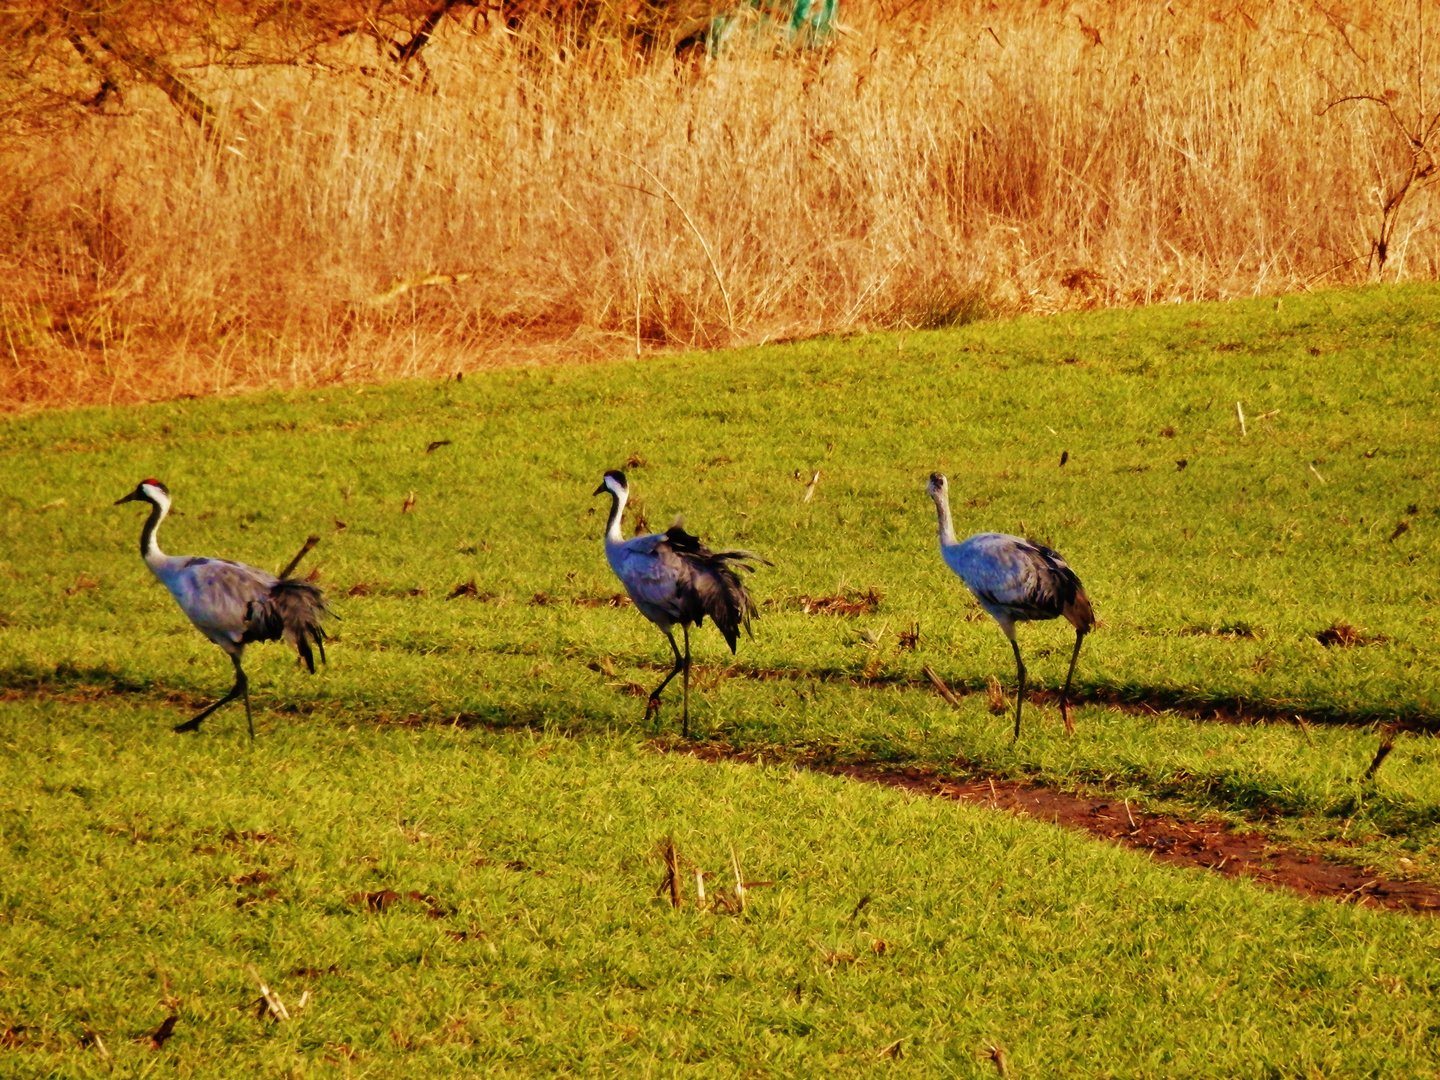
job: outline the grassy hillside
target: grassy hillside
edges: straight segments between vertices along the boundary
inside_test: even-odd
[[[44,415],[9,422],[2,459],[16,482],[3,497],[7,573],[0,591],[14,670],[71,664],[175,681],[178,657],[210,656],[133,554],[143,513],[108,505],[147,474],[167,481],[181,513],[160,534],[167,551],[219,554],[279,567],[311,530],[325,538],[315,559],[344,616],[333,675],[304,685],[319,696],[390,665],[461,676],[477,655],[655,659],[660,641],[639,617],[572,603],[617,592],[599,548],[605,501],[589,495],[604,468],[627,466],[639,513],[660,529],[679,511],[707,539],[753,547],[777,562],[754,580],[767,612],[762,635],[740,655],[744,666],[793,672],[914,673],[923,660],[965,686],[1007,669],[1008,648],[938,560],[924,478],[935,467],[951,474],[959,531],[1014,530],[1051,542],[1073,561],[1094,598],[1105,630],[1088,643],[1079,675],[1090,689],[1375,716],[1440,711],[1433,686],[1436,434],[1430,416],[1438,381],[1427,353],[1437,322],[1436,289],[1415,287],[1285,300],[980,324],[962,331],[852,338],[594,368],[505,373],[450,382]],[[884,601],[864,625],[890,634],[880,655],[852,646],[858,622],[802,614],[794,598],[875,586]],[[1314,636],[1338,621],[1362,629],[1365,647],[1325,649]],[[439,709],[479,707],[476,686],[456,684],[436,701]],[[919,620],[922,646],[912,654],[895,651],[896,632]],[[396,707],[426,703],[401,679],[384,679]],[[1062,644],[1067,631],[1044,627],[1026,634],[1033,647]],[[444,599],[471,578],[485,600]],[[1035,675],[1052,684],[1061,665],[1040,663]],[[822,474],[810,503],[802,494],[813,469]]]
[[[846,338],[599,367],[31,416],[5,424],[0,512],[0,738],[6,747],[0,1013],[32,1074],[99,1072],[109,1061],[130,1070],[157,1059],[144,1041],[172,1008],[180,1018],[160,1054],[198,1076],[257,1066],[306,1073],[495,1068],[667,1074],[683,1066],[862,1073],[885,1051],[916,1073],[993,1074],[988,1045],[1004,1046],[1014,1075],[1341,1075],[1434,1068],[1428,923],[1303,902],[1153,865],[1055,830],[777,768],[748,770],[648,755],[641,742],[678,729],[678,692],[647,726],[641,696],[667,669],[665,642],[633,609],[618,609],[599,540],[606,502],[590,495],[603,469],[624,466],[651,528],[681,512],[704,539],[754,548],[775,561],[752,579],[763,617],[733,660],[709,627],[697,636],[696,736],[775,759],[886,760],[1021,776],[1239,819],[1394,874],[1440,881],[1440,780],[1431,743],[1406,736],[1373,787],[1355,782],[1376,745],[1363,721],[1437,716],[1435,336],[1440,290],[1414,286],[1265,301],[982,323],[957,331]],[[1065,739],[1054,707],[1033,707],[1018,745],[981,691],[950,707],[928,687],[924,664],[964,691],[1013,680],[1008,644],[939,561],[925,475],[949,473],[959,528],[1021,531],[1058,546],[1084,579],[1103,624],[1081,654],[1076,738]],[[252,745],[234,706],[183,740],[167,729],[229,686],[229,665],[191,628],[136,556],[140,511],[109,505],[147,475],[166,481],[181,512],[160,533],[165,549],[281,566],[312,530],[324,537],[312,560],[340,615],[327,669],[309,678],[273,644],[248,657],[260,736]],[[754,890],[744,917],[672,910],[653,898],[668,836],[724,890],[732,845]],[[1056,687],[1070,652],[1066,626],[1021,628],[1033,680]],[[291,1006],[309,989],[307,1010],[288,1025],[255,1019],[251,963]],[[1307,724],[1208,724],[1194,710],[1235,707],[1256,719],[1303,711]],[[806,613],[837,594],[862,609],[853,616]],[[1349,647],[1316,639],[1341,623]]]

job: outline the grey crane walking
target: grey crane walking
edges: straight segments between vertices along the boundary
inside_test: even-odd
[[[593,495],[609,494],[613,500],[604,539],[607,560],[637,608],[667,637],[676,661],[671,672],[648,697],[646,720],[658,710],[660,693],[677,674],[683,674],[684,697],[682,734],[688,739],[688,709],[690,653],[689,625],[700,627],[709,614],[734,654],[741,626],[751,633],[751,618],[759,613],[735,568],[753,571],[752,561],[772,565],[764,558],[747,551],[712,552],[677,523],[665,532],[623,540],[621,523],[629,491],[623,472],[607,471]],[[672,626],[681,624],[685,647],[683,657],[674,639]]]
[[[1060,702],[1066,733],[1074,734],[1068,699],[1082,640],[1095,624],[1091,603],[1077,575],[1058,553],[1043,545],[1015,536],[996,533],[979,533],[957,543],[951,516],[947,478],[941,473],[932,473],[926,488],[937,508],[941,554],[948,567],[965,583],[982,607],[994,618],[1011,643],[1016,662],[1018,683],[1014,735],[1018,740],[1027,674],[1015,635],[1015,622],[1053,619],[1063,615],[1076,630],[1076,641]]]
[[[140,543],[142,557],[153,574],[168,590],[196,628],[229,655],[237,679],[228,694],[188,721],[174,727],[176,733],[198,731],[201,722],[222,706],[238,698],[243,698],[251,738],[254,734],[247,678],[241,665],[244,648],[250,642],[287,639],[313,674],[315,668],[310,644],[313,640],[323,663],[325,633],[318,620],[329,613],[321,591],[311,583],[277,576],[251,566],[222,559],[165,555],[158,546],[155,533],[172,506],[168,488],[158,480],[148,478],[114,505],[135,501],[150,503],[151,511],[143,527]]]

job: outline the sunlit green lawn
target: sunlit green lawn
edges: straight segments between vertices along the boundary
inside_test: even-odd
[[[915,1071],[995,1072],[984,1044],[1006,1045],[1018,1075],[1121,1075],[1358,1074],[1372,1040],[1397,1039],[1396,1076],[1433,1062],[1435,1037],[1405,1004],[1433,950],[1427,925],[1302,903],[1171,871],[1041,828],[787,772],[737,770],[648,755],[641,740],[678,730],[678,685],[653,724],[631,690],[662,679],[669,648],[636,611],[574,602],[617,593],[599,542],[607,501],[590,496],[604,468],[625,467],[639,512],[658,530],[678,512],[709,543],[751,547],[775,562],[751,579],[764,616],[733,660],[709,627],[697,635],[692,729],[699,738],[782,758],[875,759],[1115,788],[1134,799],[1239,819],[1393,873],[1440,881],[1440,770],[1432,742],[1406,734],[1374,786],[1357,783],[1378,741],[1373,731],[1322,722],[1440,716],[1436,373],[1440,288],[1411,286],[1242,303],[1071,315],[582,368],[473,374],[457,381],[29,416],[0,426],[0,678],[9,765],[3,1022],[49,1033],[74,1070],[104,1065],[74,1043],[91,1023],[120,1061],[130,1033],[154,1029],[165,967],[187,1019],[165,1052],[222,1076],[226,1061],[390,1072],[406,1044],[448,1067],[667,1072],[689,1057],[780,1072],[874,1068],[873,1052],[900,1040]],[[1101,620],[1076,670],[1082,695],[1149,701],[1158,713],[1084,705],[1067,741],[1054,708],[1031,707],[1019,744],[979,692],[952,708],[929,688],[925,664],[957,688],[1014,687],[1009,644],[939,560],[925,476],[949,473],[959,531],[1019,531],[1053,544],[1081,574]],[[141,510],[109,505],[149,475],[169,484],[178,511],[159,536],[169,553],[229,556],[278,570],[312,531],[323,538],[311,559],[340,616],[327,668],[310,678],[275,644],[246,656],[261,735],[252,748],[233,705],[185,740],[168,728],[230,687],[229,663],[189,625],[137,556]],[[653,847],[668,832],[707,869],[724,872],[732,842],[756,878],[785,878],[744,919],[673,914],[650,901],[661,867]],[[922,913],[866,932],[996,952],[994,977],[975,975],[978,952],[930,950],[897,976],[893,954],[867,954],[835,928],[866,891]],[[290,968],[341,963],[345,980],[319,979],[307,1019],[276,1030],[245,1012],[250,961],[298,998]],[[544,958],[501,973],[487,945],[443,937],[466,921],[522,926],[497,955],[550,934]],[[1032,681],[1053,688],[1063,679],[1071,632],[1054,623],[1021,628]],[[1165,711],[1178,702],[1306,712],[1311,725],[1219,726]],[[463,916],[358,912],[347,896],[385,887],[437,896]],[[276,899],[236,907],[233,879],[273,860],[295,865]],[[797,598],[874,588],[884,600],[856,618],[803,614]],[[524,860],[544,835],[567,869],[540,878],[465,862]],[[755,1005],[776,970],[841,996]],[[287,836],[247,854],[196,837],[222,828]],[[997,914],[994,880],[1028,913],[1060,911],[1043,931]],[[1314,635],[1341,622],[1369,643],[1328,649]],[[452,832],[435,844],[404,838],[423,819]],[[143,816],[144,843],[105,829]],[[495,1003],[534,1000],[522,1022]],[[81,967],[122,972],[114,991]],[[634,967],[640,992],[605,981]],[[365,1046],[370,1066],[325,1045]],[[424,854],[404,875],[390,850]],[[800,1027],[770,1017],[820,1009]],[[1179,983],[1141,971],[1155,957]],[[73,910],[111,921],[82,931]],[[1320,965],[1292,986],[1301,955]],[[862,958],[826,964],[826,947]]]
[[[882,1064],[905,1075],[993,1076],[992,1043],[1016,1076],[1415,1076],[1435,1069],[1440,1043],[1433,1004],[1440,927],[1433,921],[1306,901],[1196,871],[1175,871],[1056,827],[778,767],[716,765],[648,752],[631,737],[346,724],[340,717],[277,725],[261,739],[160,737],[171,711],[111,703],[0,705],[5,800],[0,874],[0,1021],[18,1031],[4,1070],[14,1076],[101,1075],[138,1075],[155,1068],[180,1076],[291,1075],[870,1075]],[[743,914],[709,911],[695,904],[694,870],[708,871],[707,897],[733,896],[735,862],[751,887]],[[686,906],[669,907],[661,845],[674,837]],[[258,975],[293,1013],[288,1023],[258,1016]],[[145,1041],[173,1011],[174,1033],[158,1052]]]

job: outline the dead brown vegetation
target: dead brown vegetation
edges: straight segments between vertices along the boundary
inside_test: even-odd
[[[805,614],[826,614],[852,617],[865,614],[873,614],[883,601],[883,593],[873,585],[863,590],[846,588],[836,594],[819,596],[799,595],[766,601],[766,606],[800,611]]]
[[[1383,643],[1389,640],[1385,635],[1369,635],[1362,629],[1338,620],[1329,627],[1316,633],[1315,638],[1319,643],[1328,647],[1360,647]]]
[[[52,4],[22,0],[0,16],[0,409],[440,374],[500,364],[592,358],[865,328],[949,326],[991,313],[1240,296],[1335,283],[1436,277],[1440,245],[1431,213],[1440,100],[1428,77],[1440,66],[1424,0],[1384,0],[1348,6],[1116,2],[904,5],[857,0],[841,9],[848,27],[821,51],[792,50],[756,33],[715,58],[674,56],[675,28],[711,9],[634,5],[645,23],[616,34],[596,30],[602,6],[410,3],[260,5]]]

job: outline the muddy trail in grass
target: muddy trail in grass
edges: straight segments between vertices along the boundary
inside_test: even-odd
[[[844,762],[801,756],[789,759],[796,767],[934,797],[963,801],[1046,820],[1148,853],[1169,865],[1205,868],[1231,878],[1244,877],[1304,896],[1412,913],[1440,914],[1440,887],[1425,882],[1394,880],[1272,839],[1257,831],[1136,808],[1105,793],[1084,795],[1025,780],[988,775],[982,763],[969,766],[967,776],[954,777],[926,768],[889,766],[867,762]],[[57,680],[59,685],[30,677],[0,689],[0,701],[48,699],[77,705],[119,696],[146,698],[178,710],[191,711],[215,699],[121,680]],[[376,722],[409,725],[441,723],[503,731],[543,724],[538,716],[483,717],[464,713],[444,718],[421,714],[372,717]],[[760,754],[719,744],[673,743],[651,743],[660,752],[687,752],[703,760],[756,763]],[[711,678],[740,677],[800,678],[808,673],[760,673],[733,668],[706,672]],[[1196,717],[1233,723],[1262,722],[1248,709],[1242,713]],[[315,710],[284,704],[271,711],[298,716]],[[884,685],[907,685],[935,693],[928,685],[896,680]],[[1034,694],[1035,700],[1054,701],[1054,694]],[[774,761],[776,747],[764,755]]]
[[[1198,700],[1182,691],[1147,686],[1075,688],[1069,698],[1071,706],[1098,705],[1130,715],[1153,716],[1168,714],[1200,722],[1235,725],[1278,724],[1294,726],[1376,728],[1378,733],[1403,733],[1440,735],[1440,717],[1411,712],[1358,712],[1255,701],[1236,697]],[[955,704],[965,697],[990,694],[990,687],[947,684],[927,667],[919,678],[904,674],[864,675],[830,669],[754,668],[736,664],[722,667],[693,664],[692,686],[707,690],[730,677],[762,682],[807,680],[862,689],[893,689],[935,693]],[[1026,686],[1026,706],[1060,707],[1058,690]],[[670,664],[646,662],[636,666],[668,675]],[[1014,711],[1011,688],[1002,687],[1007,704],[997,712]],[[634,683],[625,686],[634,696],[645,696],[646,688]],[[602,670],[592,661],[591,670]]]
[[[1280,843],[1258,832],[1237,829],[1220,822],[1197,820],[1142,810],[1105,794],[1089,795],[1063,791],[1029,781],[977,776],[950,778],[932,770],[865,763],[831,763],[798,759],[793,764],[811,771],[899,789],[928,797],[955,800],[1047,821],[1151,854],[1156,860],[1173,866],[1203,868],[1230,878],[1245,878],[1303,896],[1415,914],[1440,915],[1440,887],[1419,881],[1399,881]],[[682,749],[703,760],[756,763],[756,755],[721,746],[691,746]]]

